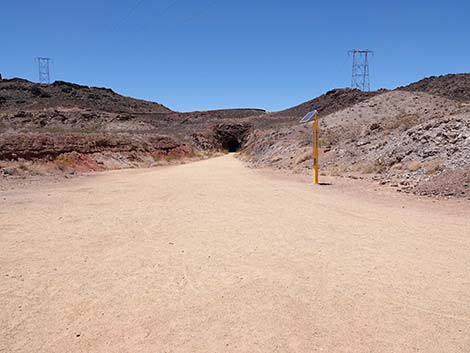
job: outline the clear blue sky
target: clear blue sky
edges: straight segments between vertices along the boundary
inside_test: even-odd
[[[303,0],[98,0],[65,1],[61,0],[16,0],[2,2],[0,71],[4,77],[20,77],[36,81],[38,76],[34,56],[53,57],[52,79],[69,81],[87,85],[110,87],[121,94],[156,101],[176,110],[184,111],[234,107],[258,107],[273,111],[282,109],[312,98],[332,88],[350,86],[351,62],[346,51],[353,48],[370,49],[376,53],[371,62],[371,88],[392,88],[432,75],[470,71],[470,0],[323,1]]]

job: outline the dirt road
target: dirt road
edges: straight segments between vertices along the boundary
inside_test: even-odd
[[[0,193],[0,352],[342,352],[470,352],[470,209],[466,203],[420,201],[343,192],[340,186],[315,187],[297,181],[251,170],[231,156],[168,168],[111,172],[58,184]]]

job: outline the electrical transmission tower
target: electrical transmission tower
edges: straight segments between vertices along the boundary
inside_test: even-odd
[[[359,50],[355,49],[348,52],[352,57],[353,61],[352,66],[352,74],[351,87],[359,89],[363,91],[370,91],[369,68],[369,56],[374,53],[369,50]]]
[[[42,84],[50,84],[50,66],[51,58],[37,57],[36,59],[38,63],[39,75],[39,83]]]

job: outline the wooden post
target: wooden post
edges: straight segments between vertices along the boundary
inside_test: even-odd
[[[318,146],[318,114],[316,110],[313,117],[312,127],[313,133],[313,184],[319,184],[319,162],[318,157],[319,153]]]

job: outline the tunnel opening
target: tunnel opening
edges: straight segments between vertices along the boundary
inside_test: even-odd
[[[240,147],[240,144],[238,140],[236,139],[229,139],[226,143],[225,149],[230,153],[233,153],[238,151]]]
[[[249,134],[252,130],[252,125],[249,123],[222,123],[212,127],[214,144],[217,149],[230,153],[238,152],[244,148],[244,145],[247,140]]]

